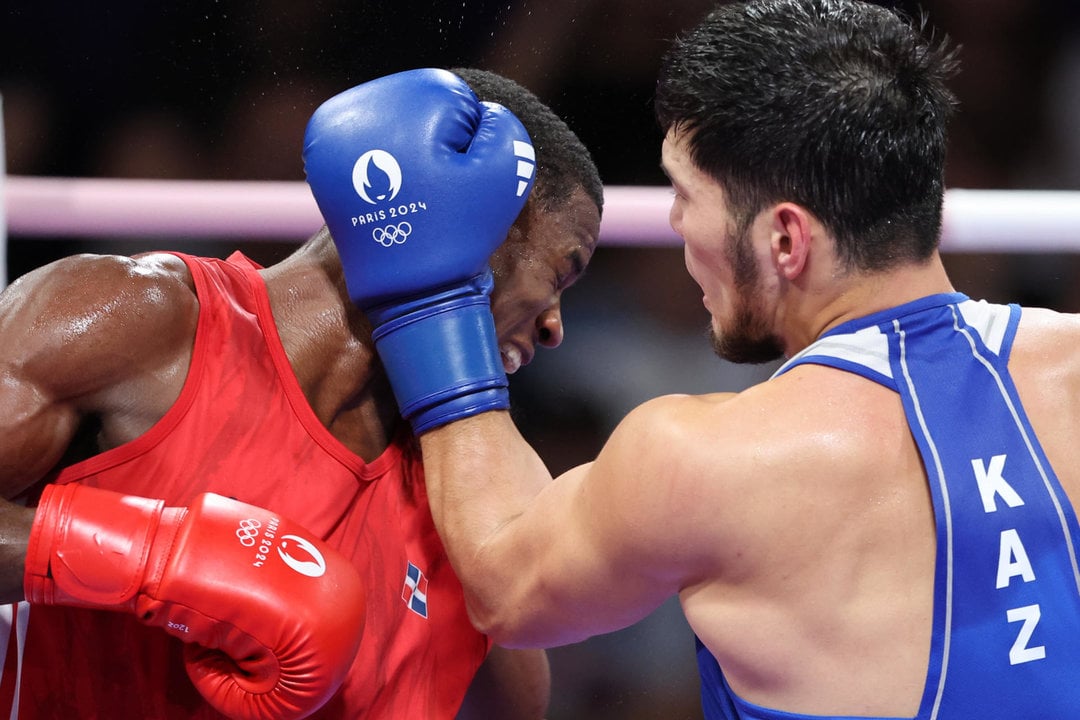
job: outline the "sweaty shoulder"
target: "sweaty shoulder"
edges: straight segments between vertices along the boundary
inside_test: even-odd
[[[1075,502],[1080,496],[1080,464],[1080,448],[1075,441],[1075,429],[1080,422],[1080,356],[1075,349],[1080,346],[1080,315],[1062,313],[1036,308],[1024,308],[1019,327],[1009,358],[1009,370],[1027,415],[1054,468]]]
[[[1010,371],[1023,391],[1025,385],[1031,384],[1033,392],[1038,385],[1047,388],[1053,387],[1055,392],[1068,398],[1075,398],[1080,390],[1080,357],[1075,350],[1080,344],[1080,315],[1062,313],[1039,308],[1024,308],[1009,360]],[[1065,392],[1071,388],[1074,392]]]
[[[1080,336],[1080,314],[1063,313],[1041,308],[1031,308],[1025,307],[1022,311],[1020,324],[1014,347],[1014,354],[1018,352],[1022,355],[1035,354],[1044,356],[1059,354],[1066,358],[1073,358],[1077,355],[1071,351]]]
[[[181,259],[171,255],[151,254],[134,257],[83,254],[65,258],[35,270],[15,281],[3,294],[0,303],[0,331],[6,342],[0,354],[6,366],[18,366],[32,381],[59,397],[89,396],[125,378],[159,372],[173,365],[176,354],[190,349],[198,316],[198,305],[189,272]]]
[[[723,415],[722,409],[737,397],[732,393],[701,395],[666,395],[643,403],[623,418],[587,472],[575,505],[591,509],[587,523],[599,547],[606,549],[606,568],[633,567],[634,578],[649,578],[649,588],[639,588],[643,597],[658,593],[666,597],[709,573],[714,563],[711,538],[703,537],[706,529],[718,527],[717,518],[726,509],[723,502],[725,477],[717,471],[723,467],[723,436],[718,430],[717,418]]]
[[[832,454],[856,452],[861,447],[860,428],[881,422],[878,415],[894,410],[892,404],[885,410],[881,405],[895,399],[895,394],[855,375],[822,366],[805,365],[777,378],[756,385],[737,393],[665,396],[643,404],[628,417],[624,424],[637,435],[636,443],[661,449],[679,463],[699,462],[709,466],[727,468],[732,482],[755,475],[763,467],[774,466],[778,469],[803,464],[792,461],[813,456],[827,447]]]
[[[609,445],[616,449],[646,477],[671,479],[673,485],[684,488],[690,498],[717,493],[744,496],[748,486],[756,483],[753,470],[772,457],[790,452],[781,438],[786,434],[784,428],[791,427],[788,407],[766,382],[739,393],[716,393],[700,395],[667,395],[646,402],[627,415],[615,432]]]
[[[727,408],[733,401],[737,402],[738,393],[713,393],[701,395],[674,394],[657,397],[642,404],[629,413],[618,426],[612,438],[613,444],[636,448],[635,452],[648,449],[648,458],[667,463],[682,456],[686,450],[697,448],[706,436],[717,437],[712,431],[733,415]]]
[[[823,366],[807,365],[736,394],[666,397],[646,403],[627,419],[627,448],[649,448],[644,461],[639,451],[636,461],[654,478],[680,490],[684,518],[703,513],[701,526],[715,529],[712,547],[751,547],[759,537],[773,537],[821,497],[844,497],[858,503],[902,474],[919,474],[899,396],[892,391],[856,375]],[[896,459],[887,472],[882,470],[882,458]]]

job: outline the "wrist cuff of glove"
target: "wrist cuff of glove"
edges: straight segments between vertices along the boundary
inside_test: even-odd
[[[24,595],[31,603],[58,604],[105,609],[131,610],[145,572],[153,540],[165,510],[163,501],[122,495],[111,491],[74,484],[46,486],[38,506],[30,534],[24,579]]]
[[[373,334],[377,350],[387,371],[403,416],[410,421],[417,434],[463,418],[490,410],[509,408],[508,381],[500,359],[489,299],[485,294],[463,298],[458,296],[452,302],[423,308],[380,325]]]

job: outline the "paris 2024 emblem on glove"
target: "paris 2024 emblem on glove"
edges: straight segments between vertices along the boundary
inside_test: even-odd
[[[407,296],[469,280],[485,272],[490,254],[501,244],[528,197],[535,174],[535,155],[529,136],[514,114],[497,104],[480,102],[465,82],[447,70],[418,69],[382,77],[350,89],[324,102],[311,117],[305,134],[304,155],[306,178],[340,254],[350,296],[361,308],[368,309]]]
[[[381,149],[373,149],[363,153],[353,166],[352,182],[356,195],[373,208],[352,218],[353,226],[371,226],[371,239],[386,248],[405,243],[414,230],[408,217],[427,210],[427,203],[422,199],[406,203],[394,203],[402,187],[403,178],[401,166],[391,153]],[[513,140],[513,153],[516,159],[516,192],[518,196],[525,196],[535,171],[535,154],[531,143]]]

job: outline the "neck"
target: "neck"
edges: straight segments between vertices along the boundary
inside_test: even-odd
[[[371,337],[371,328],[364,315],[348,298],[339,259],[329,234],[324,228],[285,260],[263,271],[277,330],[293,371],[309,404],[322,424],[341,442],[367,462],[379,456],[393,438],[401,419],[385,373],[377,358]]]
[[[810,312],[795,326],[803,330],[787,334],[791,340],[785,352],[789,357],[807,346],[825,332],[842,323],[934,294],[955,292],[939,256],[936,251],[926,262],[918,264],[908,264],[898,268],[876,273],[857,272],[839,280],[833,280],[830,286],[837,288],[830,294],[823,296],[824,301],[808,308]]]

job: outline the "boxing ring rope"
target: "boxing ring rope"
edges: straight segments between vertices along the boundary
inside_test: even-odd
[[[307,185],[300,181],[186,181],[8,176],[5,183],[8,236],[181,238],[223,240],[301,241],[312,234],[323,223]],[[948,189],[945,199],[942,250],[946,252],[1080,252],[1080,191],[1033,191]],[[667,223],[671,192],[665,187],[607,186],[600,242],[613,246],[678,246],[680,242]]]

